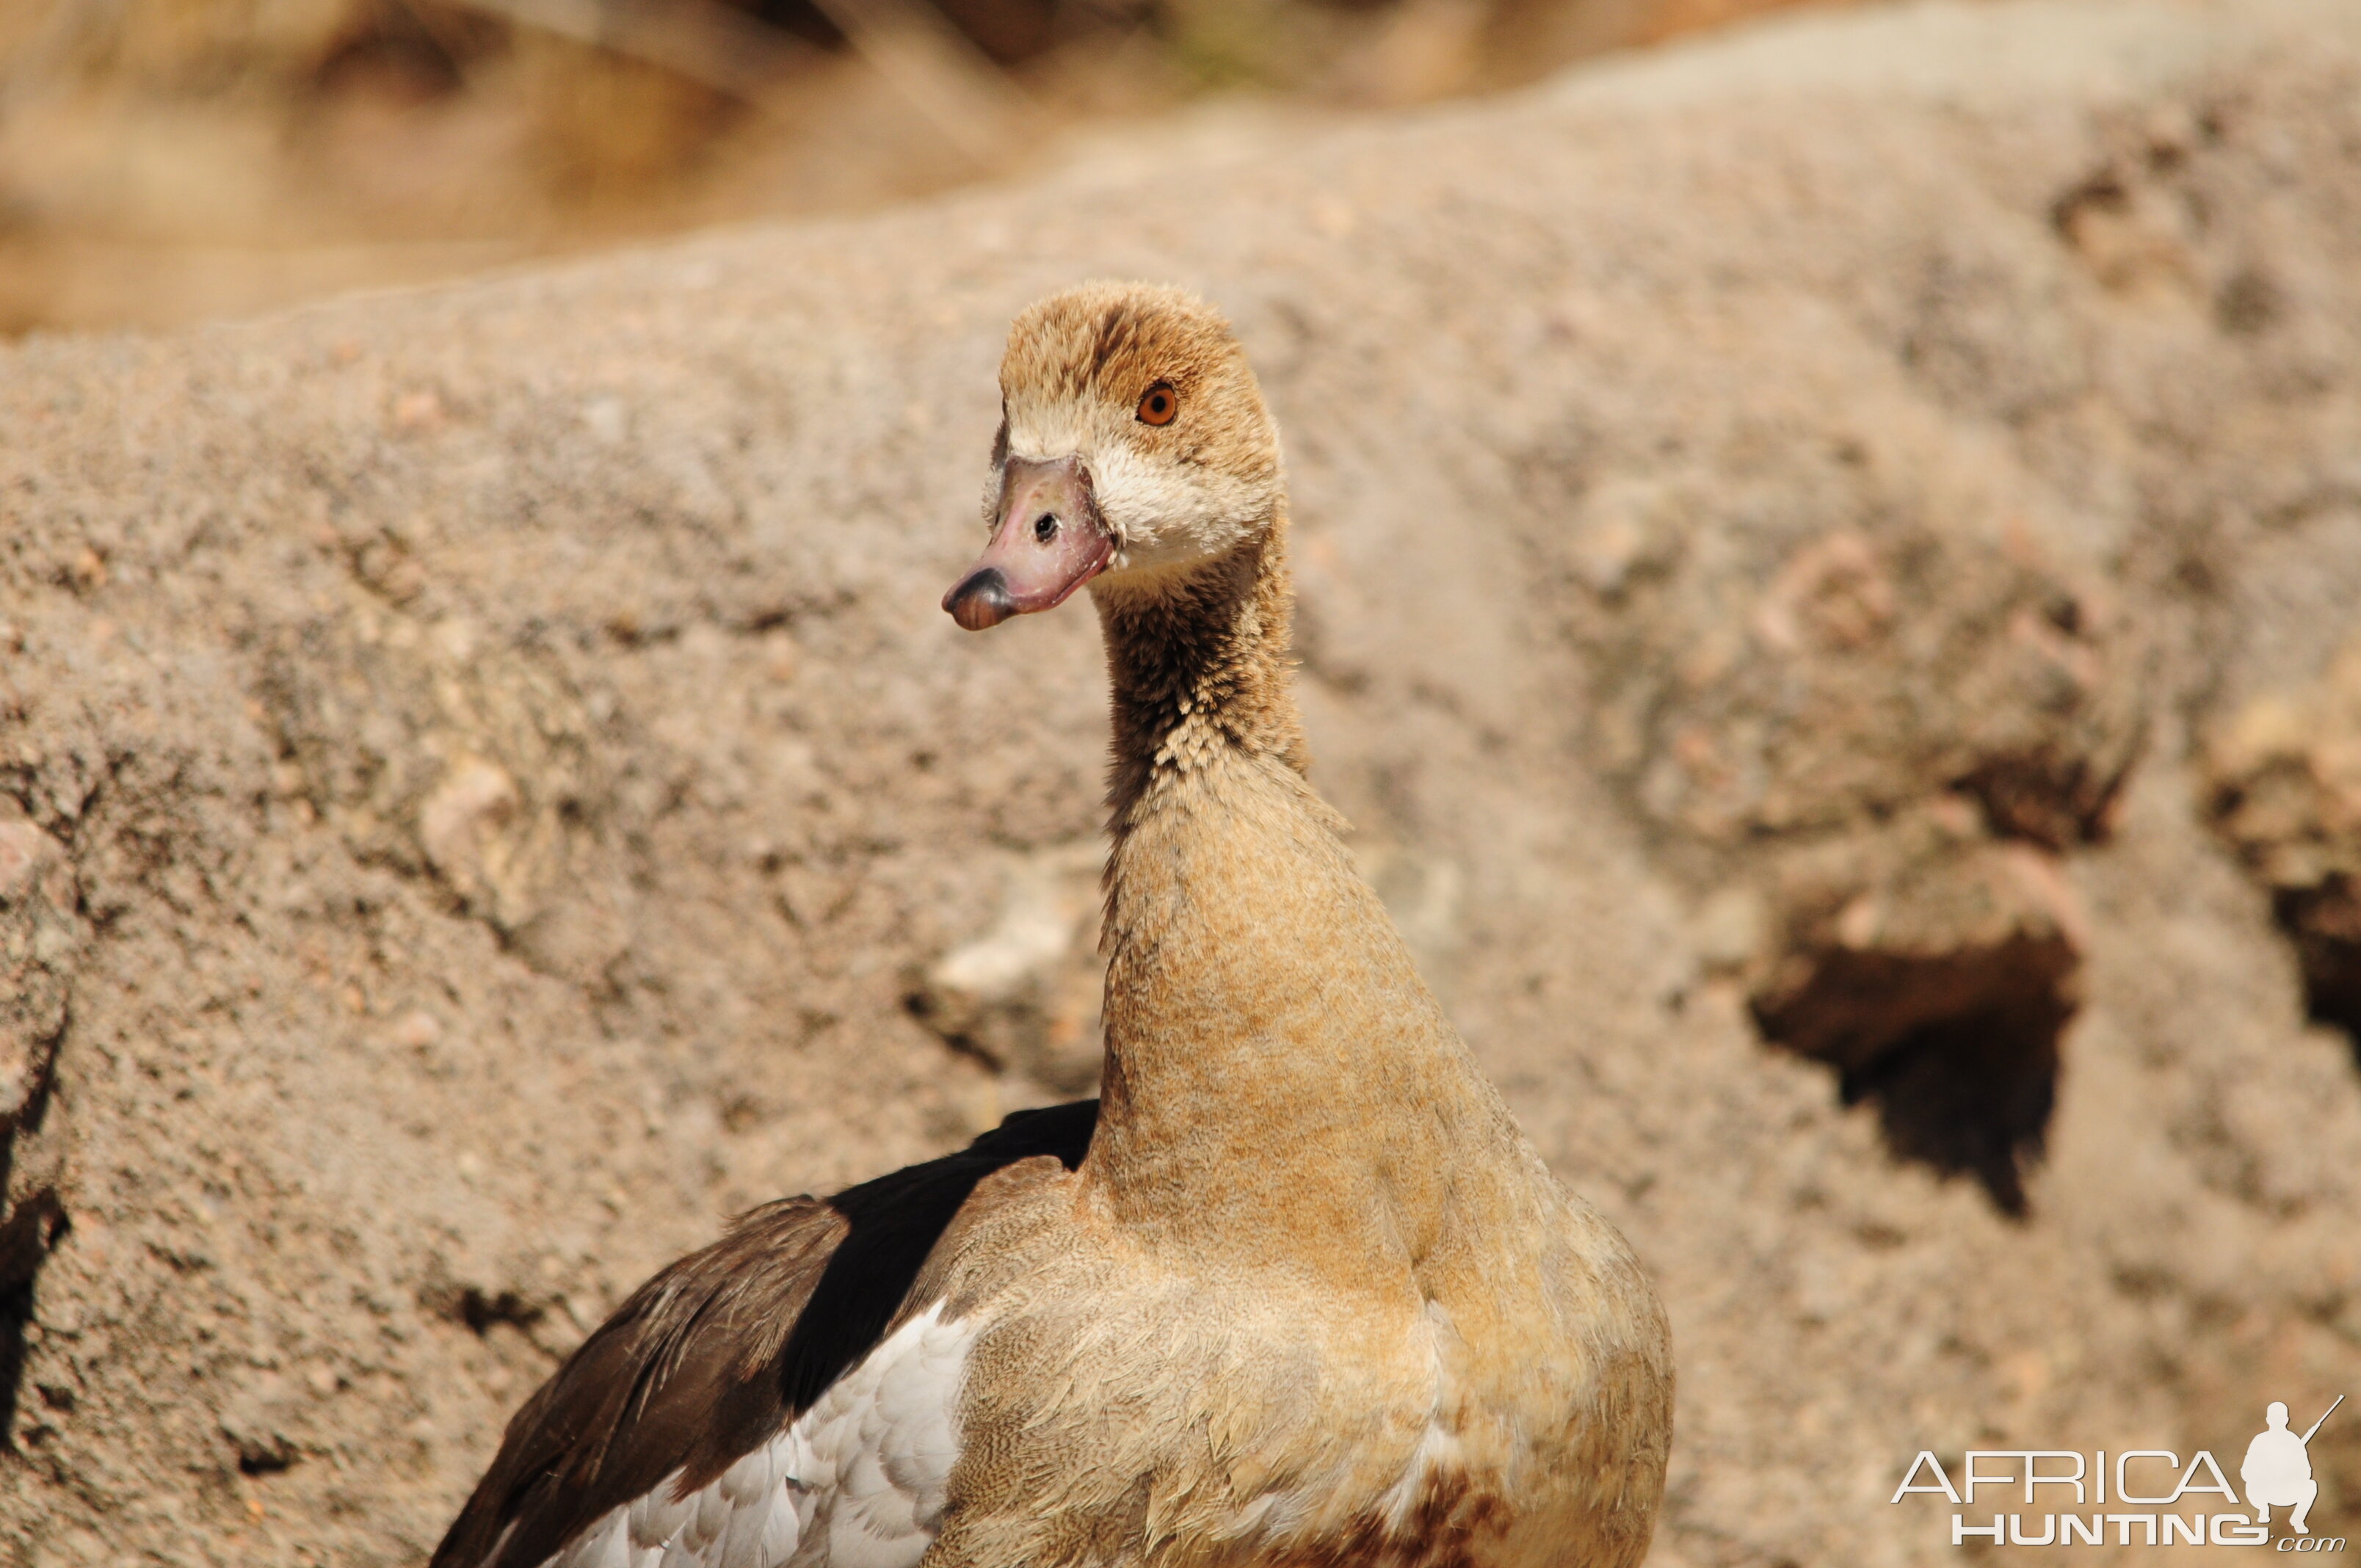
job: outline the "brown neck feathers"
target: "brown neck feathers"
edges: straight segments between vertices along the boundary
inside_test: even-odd
[[[1301,773],[1309,764],[1300,718],[1288,682],[1292,591],[1286,565],[1283,517],[1260,536],[1167,587],[1095,597],[1107,651],[1112,691],[1114,753],[1110,794],[1115,832],[1122,833],[1142,801],[1164,779],[1188,775],[1229,753],[1273,756]]]

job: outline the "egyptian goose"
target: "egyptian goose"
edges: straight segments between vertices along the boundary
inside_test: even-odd
[[[1623,1239],[1551,1176],[1444,1016],[1342,841],[1343,823],[1312,789],[1289,675],[1284,490],[1276,431],[1237,343],[1213,307],[1173,289],[1094,283],[1049,297],[1017,318],[1005,353],[985,554],[944,602],[968,630],[1053,607],[1090,583],[1112,669],[1114,731],[1104,1099],[1016,1115],[968,1148],[837,1194],[774,1202],[640,1288],[514,1417],[498,1457],[434,1557],[435,1568],[1003,1568],[1636,1565],[1649,1545],[1670,1440],[1672,1370],[1664,1313]]]

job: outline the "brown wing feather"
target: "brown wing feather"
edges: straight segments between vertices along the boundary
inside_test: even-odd
[[[1096,1122],[1096,1100],[1016,1113],[962,1151],[884,1176],[827,1199],[786,1198],[748,1212],[718,1242],[671,1265],[639,1288],[514,1415],[495,1460],[437,1550],[431,1568],[533,1568],[606,1513],[684,1469],[683,1491],[697,1489],[780,1431],[875,1345],[904,1309],[928,1255],[981,1180],[1016,1160],[1053,1154],[1071,1170],[1082,1162]]]

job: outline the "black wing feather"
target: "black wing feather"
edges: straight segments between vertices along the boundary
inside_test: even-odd
[[[743,1214],[721,1240],[669,1266],[640,1288],[516,1413],[497,1456],[433,1557],[431,1568],[534,1568],[600,1518],[682,1469],[684,1491],[697,1489],[779,1431],[873,1347],[901,1310],[929,1253],[980,1180],[1017,1160],[1053,1154],[1071,1170],[1082,1163],[1096,1124],[1096,1100],[1016,1113],[961,1152],[895,1172],[823,1200],[796,1196]]]

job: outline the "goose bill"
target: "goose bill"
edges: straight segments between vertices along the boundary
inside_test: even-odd
[[[981,631],[1015,615],[1052,609],[1107,566],[1114,554],[1114,542],[1096,504],[1089,471],[1077,457],[1052,460],[1008,459],[1003,466],[997,523],[985,552],[946,596],[942,606],[964,629]]]

